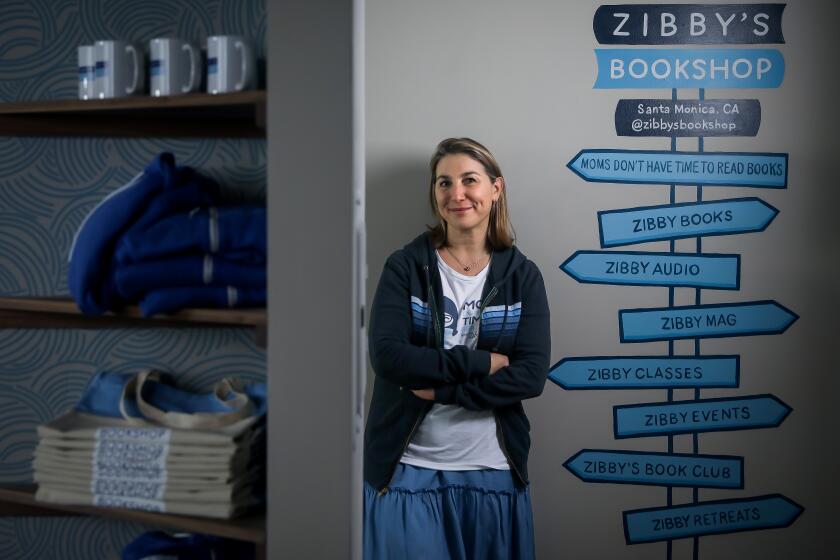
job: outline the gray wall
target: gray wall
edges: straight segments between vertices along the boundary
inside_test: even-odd
[[[355,416],[351,399],[360,380],[361,303],[359,299],[364,237],[362,171],[360,126],[354,126],[354,9],[362,9],[360,0],[332,0],[321,2],[286,0],[269,3],[268,134],[269,281],[270,285],[268,355],[270,411],[269,415],[268,558],[351,558],[353,546],[360,552],[361,524],[351,511],[361,509],[361,460],[356,443],[360,436],[361,418]]]
[[[668,203],[668,187],[585,183],[564,166],[582,148],[670,149],[668,138],[616,138],[612,116],[618,98],[671,96],[669,90],[592,90],[596,72],[592,18],[599,2],[509,1],[409,1],[367,0],[367,168],[368,296],[370,300],[386,256],[421,231],[430,218],[426,203],[427,161],[435,144],[443,137],[469,135],[488,145],[500,161],[505,174],[518,245],[544,272],[552,315],[552,359],[594,355],[667,354],[667,343],[620,345],[616,318],[619,308],[668,306],[668,289],[579,284],[557,268],[576,249],[599,249],[596,213],[600,210]],[[703,303],[775,299],[802,317],[783,335],[703,340],[702,354],[741,354],[741,387],[728,390],[703,390],[703,397],[773,393],[795,409],[780,428],[700,435],[699,452],[745,456],[745,490],[700,490],[701,501],[781,492],[807,509],[791,528],[701,538],[701,558],[827,558],[838,541],[829,525],[838,494],[834,476],[839,465],[832,447],[836,445],[837,354],[833,347],[838,288],[835,158],[839,154],[833,103],[839,84],[835,72],[837,6],[833,2],[791,1],[784,14],[786,77],[780,90],[706,91],[706,97],[760,98],[763,118],[757,138],[706,139],[706,151],[789,152],[789,189],[705,188],[704,199],[758,196],[782,211],[764,233],[706,238],[703,251],[742,254],[741,289],[737,292],[703,291]],[[665,544],[625,545],[621,511],[666,505],[664,488],[583,483],[561,466],[564,461],[582,448],[666,450],[665,437],[615,441],[612,432],[612,405],[666,400],[665,391],[565,391],[549,382],[542,397],[526,403],[533,439],[530,466],[539,558],[665,558]],[[674,558],[691,558],[691,541],[674,542]],[[693,303],[694,290],[677,289],[676,304]],[[668,251],[666,242],[627,247],[631,250]],[[675,451],[691,452],[690,436],[675,437]],[[678,200],[694,200],[695,188],[678,188]],[[674,503],[691,502],[691,492],[674,490]],[[680,139],[678,150],[697,150],[696,140]],[[676,353],[693,353],[692,343],[676,343]],[[677,243],[677,251],[694,251],[694,240]],[[693,391],[676,391],[675,399],[691,399]],[[680,90],[679,97],[696,97],[698,90]]]

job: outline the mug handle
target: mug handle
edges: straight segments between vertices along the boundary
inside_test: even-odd
[[[137,50],[135,46],[128,44],[130,45],[126,45],[125,50],[127,53],[131,53],[133,61],[133,68],[134,68],[132,85],[130,87],[126,87],[126,94],[132,94],[136,92],[139,84],[139,76],[140,72],[138,55]]]
[[[182,50],[187,51],[189,58],[190,72],[189,83],[181,88],[182,93],[186,93],[194,90],[198,76],[197,66],[197,59],[196,48],[192,45],[188,43],[182,44]]]
[[[250,83],[250,73],[254,69],[248,64],[250,57],[250,46],[240,40],[235,40],[234,47],[241,50],[241,80],[234,85],[234,91],[242,91],[245,87],[246,83]]]

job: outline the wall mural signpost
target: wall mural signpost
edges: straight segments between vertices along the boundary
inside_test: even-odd
[[[597,213],[601,249],[658,241],[670,241],[668,252],[578,250],[559,267],[580,283],[668,287],[668,307],[618,310],[619,339],[623,343],[667,341],[667,355],[566,357],[552,367],[549,378],[565,390],[667,389],[667,401],[613,406],[614,439],[667,436],[668,452],[596,449],[583,449],[563,463],[567,470],[584,482],[664,486],[667,493],[665,506],[622,512],[626,544],[667,542],[667,559],[671,559],[673,539],[693,538],[693,559],[698,559],[700,536],[787,527],[805,510],[788,497],[779,494],[701,502],[699,488],[744,489],[744,457],[700,454],[698,433],[774,428],[782,424],[792,409],[775,395],[763,394],[701,399],[701,388],[739,388],[741,372],[740,355],[701,355],[701,339],[782,334],[799,316],[776,301],[744,301],[722,304],[702,304],[702,290],[740,290],[741,255],[702,252],[703,237],[762,232],[780,211],[756,197],[703,201],[703,187],[746,187],[785,190],[788,186],[788,153],[708,152],[703,149],[705,136],[753,137],[760,128],[762,113],[759,99],[705,99],[705,88],[778,88],[784,79],[785,63],[780,50],[767,48],[670,48],[595,49],[598,72],[595,89],[671,89],[671,99],[620,99],[615,110],[615,129],[617,136],[670,138],[670,150],[582,149],[566,166],[581,178],[590,183],[661,184],[670,187],[670,202],[664,205],[606,210]],[[596,38],[601,45],[763,45],[784,43],[781,22],[785,4],[642,4],[599,6],[592,21]],[[694,305],[674,306],[674,288],[694,289]],[[693,501],[687,504],[673,504],[673,487],[693,488]],[[674,436],[692,436],[693,453],[674,453]],[[674,355],[674,340],[694,340],[694,355]],[[676,203],[678,185],[696,189],[696,202]],[[695,238],[695,253],[675,252],[675,240]],[[677,138],[696,138],[697,151],[677,151]],[[698,88],[698,99],[677,99],[677,88]],[[694,389],[694,399],[674,401],[673,389]]]
[[[614,424],[614,435],[616,439],[661,435],[679,434],[777,427],[787,416],[792,409],[772,395],[754,395],[749,397],[708,399],[662,403],[648,403],[615,406],[613,410]]]
[[[595,182],[678,185],[731,186],[773,188],[787,188],[787,154],[728,153],[718,152],[689,152],[587,149],[581,151],[567,166],[585,180]]]
[[[797,316],[774,301],[761,301],[721,305],[672,306],[664,308],[619,310],[620,338],[622,342],[643,342],[676,339],[689,339],[776,334],[784,332]]]
[[[686,137],[709,136],[755,136],[760,126],[761,110],[759,101],[754,99],[686,100],[642,99],[620,99],[616,107],[615,116],[616,133],[620,136],[669,136]]]
[[[802,507],[779,493],[746,499],[725,500],[704,502],[695,506],[683,506],[643,509],[624,512],[625,538],[629,544],[652,542],[690,537],[761,529],[780,528],[790,526],[802,512]]]
[[[549,378],[564,389],[666,389],[703,387],[708,388],[734,388],[739,386],[740,376],[740,356],[713,356],[707,355],[694,357],[674,356],[621,356],[590,358],[569,357],[562,360],[552,368]]]
[[[780,86],[784,75],[784,60],[780,52],[775,49],[635,49],[596,49],[598,72],[595,88],[602,89],[717,88],[776,88]]]
[[[699,287],[737,290],[739,286],[740,255],[708,254],[700,256],[690,253],[616,252],[578,251],[559,267],[580,282],[589,283],[691,287]]]
[[[784,43],[781,26],[781,19],[785,4],[647,4],[631,5],[603,5],[596,10],[593,20],[594,33],[599,44],[659,45],[664,44],[768,44]]]
[[[653,485],[736,489],[743,488],[743,457],[664,453],[599,450],[584,449],[563,463],[565,467],[585,482],[599,482]]]
[[[721,201],[673,204],[658,206],[633,208],[598,212],[601,247],[611,247],[646,242],[718,235],[727,235],[763,231],[778,214],[778,210],[758,198],[751,197]]]

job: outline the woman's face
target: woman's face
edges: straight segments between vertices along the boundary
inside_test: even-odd
[[[434,191],[438,212],[450,228],[466,232],[478,229],[483,236],[489,222],[489,216],[493,201],[497,200],[503,187],[503,182],[501,178],[491,181],[481,163],[464,154],[450,154],[443,157],[437,164]]]

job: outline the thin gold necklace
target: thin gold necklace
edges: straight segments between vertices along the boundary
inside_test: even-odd
[[[465,272],[469,272],[481,262],[482,262],[487,255],[482,255],[473,261],[470,265],[466,265],[450,250],[448,246],[445,247],[445,249],[454,260],[462,267]]]

